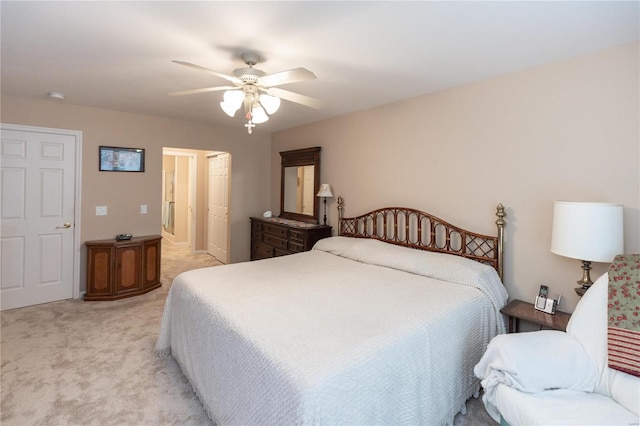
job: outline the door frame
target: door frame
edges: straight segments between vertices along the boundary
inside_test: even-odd
[[[81,242],[81,205],[82,163],[82,139],[83,133],[79,130],[75,130],[43,127],[5,123],[0,123],[0,127],[8,130],[21,131],[35,133],[43,133],[65,135],[75,137],[75,166],[74,185],[75,189],[74,194],[74,205],[73,268],[72,274],[73,278],[72,286],[73,290],[72,294],[74,299],[80,298],[80,278],[81,256],[82,243]]]
[[[197,213],[197,206],[193,206],[195,201],[197,204],[197,196],[196,192],[197,186],[197,154],[194,153],[181,151],[177,148],[169,148],[163,147],[163,155],[187,157],[189,158],[188,188],[187,201],[188,206],[190,209],[188,216],[188,242],[191,254],[196,253],[196,235]]]

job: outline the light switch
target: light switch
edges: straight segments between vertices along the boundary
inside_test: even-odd
[[[100,216],[107,215],[107,206],[96,206],[96,216]]]
[[[147,214],[147,205],[141,205],[140,208],[140,214]]]

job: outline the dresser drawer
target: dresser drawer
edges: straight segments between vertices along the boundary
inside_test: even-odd
[[[295,229],[291,229],[289,233],[289,238],[293,240],[304,241],[305,235],[306,235],[304,231],[299,230]]]
[[[301,240],[300,242],[294,241],[289,241],[288,247],[290,252],[292,252],[296,253],[305,251],[304,248],[304,244]]]
[[[263,259],[303,252],[308,250],[320,239],[331,236],[331,227],[322,225],[310,226],[307,224],[300,225],[294,221],[281,220],[278,218],[257,218],[251,217],[251,260]]]
[[[287,228],[280,226],[268,224],[264,224],[263,227],[263,232],[269,234],[280,237],[284,239],[288,238],[287,237]]]
[[[256,221],[252,222],[252,234],[261,234],[263,231],[263,224],[259,222],[254,222]]]
[[[263,236],[263,241],[264,243],[274,247],[277,248],[287,249],[287,240],[282,238],[279,238],[271,234],[265,233]]]
[[[257,259],[270,258],[274,256],[274,248],[265,244],[256,241],[253,245],[253,259]]]
[[[277,249],[274,249],[274,257],[284,256],[292,254],[291,252],[285,250],[279,249],[275,248]]]

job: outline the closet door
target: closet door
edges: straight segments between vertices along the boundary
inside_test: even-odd
[[[56,133],[56,129],[15,130],[8,125],[3,125],[1,136],[0,194],[1,198],[0,235],[1,271],[0,288],[1,309],[10,309],[54,301],[73,297],[74,279],[75,195],[76,155],[77,135]]]

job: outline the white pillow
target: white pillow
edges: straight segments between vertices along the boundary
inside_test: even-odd
[[[608,368],[607,345],[608,321],[608,273],[605,273],[593,284],[581,299],[570,319],[566,332],[571,335],[582,344],[589,355],[593,360],[598,372],[598,382],[595,392],[611,398],[640,417],[640,378],[612,369]]]
[[[534,332],[499,335],[492,339],[480,362],[475,366],[474,371],[477,377],[490,380],[482,383],[486,390],[488,383],[501,383],[524,392],[536,393],[544,390],[559,388],[591,392],[595,389],[597,382],[597,372],[592,360],[578,341],[564,332],[553,330],[543,330]]]
[[[569,321],[567,328],[567,333],[571,335],[580,342],[594,359],[600,369],[605,365],[606,351],[607,321],[608,279],[608,273],[605,273],[597,279],[581,299],[577,305]]]

